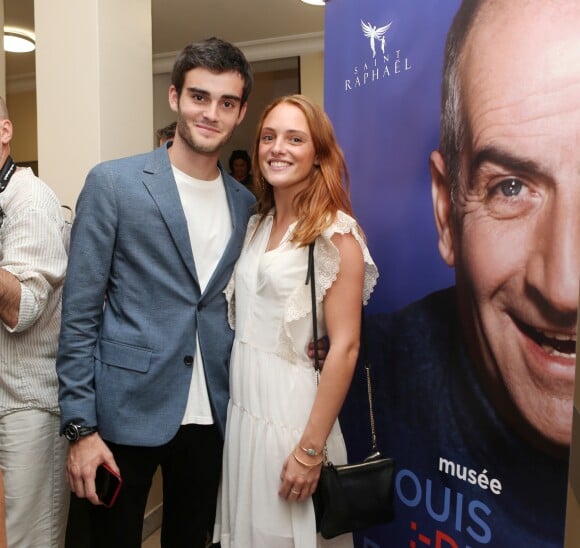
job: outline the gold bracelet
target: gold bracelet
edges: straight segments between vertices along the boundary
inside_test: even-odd
[[[308,468],[313,468],[323,463],[323,458],[322,458],[317,462],[313,464],[305,462],[298,457],[297,458],[296,454],[294,450],[293,455],[294,459],[299,463],[304,466]]]

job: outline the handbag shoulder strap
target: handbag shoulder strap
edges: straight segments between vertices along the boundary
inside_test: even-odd
[[[306,280],[305,284],[308,285],[310,282],[312,310],[313,330],[313,338],[315,351],[314,354],[314,364],[315,370],[319,373],[321,368],[318,357],[317,347],[318,339],[317,312],[315,278],[314,259],[314,248],[315,242],[309,243],[308,258],[308,267]]]
[[[360,347],[362,360],[366,375],[368,400],[369,406],[369,417],[371,433],[371,450],[374,452],[378,452],[378,447],[375,424],[372,389],[371,374],[371,363],[368,357],[367,331],[366,330],[364,308],[361,311],[361,343]]]
[[[371,376],[370,372],[371,366],[367,352],[367,338],[365,326],[365,321],[364,310],[361,310],[361,355],[366,375],[368,400],[369,406],[369,415],[371,434],[371,449],[374,453],[378,453],[378,448],[375,424],[373,402]],[[305,284],[310,284],[311,293],[312,313],[314,350],[314,366],[317,373],[317,383],[319,382],[319,378],[321,367],[318,357],[317,347],[318,339],[317,312],[314,259],[314,248],[315,242],[309,243],[308,258],[308,269]]]

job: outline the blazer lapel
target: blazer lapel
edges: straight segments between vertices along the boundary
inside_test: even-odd
[[[182,259],[199,288],[199,284],[190,242],[187,223],[167,153],[167,149],[163,146],[154,151],[145,165],[143,182],[158,208],[171,235],[173,241]]]

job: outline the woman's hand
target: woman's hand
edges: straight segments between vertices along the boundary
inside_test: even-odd
[[[312,496],[316,489],[321,471],[322,459],[320,456],[314,457],[296,455],[296,448],[285,460],[281,473],[281,485],[279,491],[279,496],[289,501],[302,501],[307,499]]]

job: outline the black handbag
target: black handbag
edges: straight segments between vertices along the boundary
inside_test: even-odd
[[[371,454],[361,462],[335,466],[328,458],[326,447],[324,449],[324,462],[316,491],[313,496],[317,530],[326,540],[345,533],[385,523],[393,519],[393,491],[395,471],[395,459],[382,457],[377,447],[372,397],[372,389],[370,373],[370,363],[367,358],[363,314],[361,328],[362,340],[361,348],[367,383],[371,437]],[[316,297],[314,271],[314,243],[309,245],[308,271],[306,283],[311,285],[313,328],[313,337],[316,345],[317,337]],[[315,368],[319,379],[320,365],[315,351]]]

